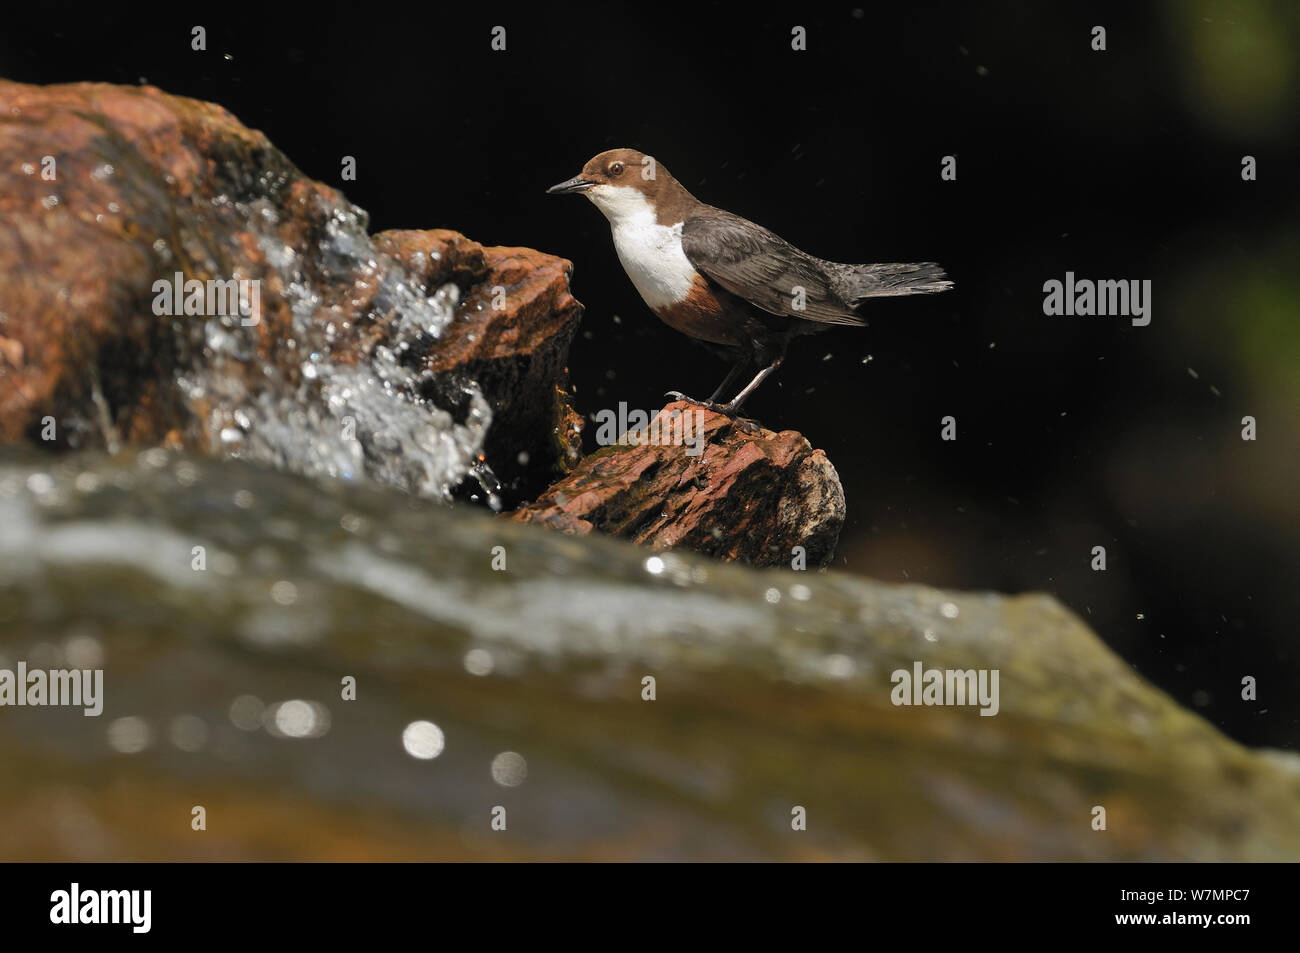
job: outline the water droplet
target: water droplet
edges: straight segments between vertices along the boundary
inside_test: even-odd
[[[486,649],[476,648],[468,651],[465,656],[463,664],[468,673],[478,676],[487,676],[493,671],[495,665],[493,657]]]
[[[525,759],[517,753],[512,751],[508,751],[498,754],[493,760],[491,766],[491,775],[494,781],[503,787],[517,787],[523,783],[527,775],[527,765]]]
[[[175,747],[185,752],[196,752],[202,749],[206,744],[209,732],[206,722],[194,715],[182,715],[175,718],[171,723],[169,731],[170,740]]]
[[[269,732],[274,736],[297,739],[321,737],[329,730],[329,710],[319,703],[300,699],[295,699],[272,706],[264,717],[264,721]]]
[[[64,656],[69,666],[78,669],[95,669],[102,666],[104,658],[103,646],[96,637],[88,635],[77,635],[69,638],[64,645]]]
[[[272,599],[280,605],[288,606],[297,601],[298,595],[297,587],[291,582],[287,580],[280,580],[273,584],[270,591]]]
[[[107,731],[108,743],[117,752],[127,754],[138,753],[146,749],[152,743],[152,732],[147,722],[142,718],[135,716],[127,716],[116,719],[109,724]]]
[[[228,712],[229,719],[234,726],[245,731],[254,731],[260,728],[265,710],[265,705],[260,699],[252,695],[243,695],[233,699]]]
[[[434,723],[422,720],[408,724],[402,733],[402,744],[407,753],[415,759],[428,760],[438,757],[444,749],[445,739],[442,730]]]
[[[824,663],[824,668],[827,675],[832,678],[843,679],[851,677],[857,669],[854,661],[846,655],[837,653],[827,656]]]

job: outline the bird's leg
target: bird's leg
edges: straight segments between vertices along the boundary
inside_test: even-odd
[[[669,391],[664,395],[715,411],[720,410],[722,406],[717,401],[739,377],[750,363],[748,359],[743,359],[731,368],[721,383],[707,400],[701,400],[689,397],[678,391]]]
[[[761,383],[783,363],[784,356],[775,359],[772,363],[761,369],[749,383],[727,404],[723,408],[723,412],[732,413],[737,411],[743,403],[757,388]]]
[[[731,368],[724,379],[708,399],[708,403],[712,404],[716,403],[741,375],[749,363],[748,359],[743,359]]]
[[[784,346],[780,353],[765,366],[761,368],[750,382],[727,404],[717,404],[717,400],[751,362],[747,360],[743,360],[733,367],[715,393],[706,401],[695,400],[675,391],[668,392],[668,396],[689,402],[729,417],[743,430],[749,433],[757,433],[761,428],[757,421],[739,417],[738,412],[742,404],[758,387],[764,380],[780,367],[784,359]]]
[[[784,359],[784,352],[775,358],[771,363],[761,369],[749,383],[727,404],[717,408],[718,412],[734,418],[748,430],[752,428],[757,429],[756,423],[737,417],[737,413],[741,405],[758,387],[767,377],[780,367]]]

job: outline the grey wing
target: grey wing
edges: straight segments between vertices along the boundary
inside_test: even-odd
[[[695,216],[682,227],[683,252],[698,271],[728,291],[771,314],[824,323],[860,325],[865,323],[836,293],[818,260],[796,248],[765,228],[720,210],[713,209],[707,216]],[[802,309],[795,308],[796,302],[805,305]]]

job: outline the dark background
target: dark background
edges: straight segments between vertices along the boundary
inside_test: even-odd
[[[0,76],[27,82],[151,83],[171,92],[218,102],[267,135],[308,174],[342,188],[382,228],[451,226],[484,243],[532,246],[575,261],[574,292],[588,309],[570,363],[579,410],[660,406],[668,388],[707,395],[726,369],[652,317],[619,267],[604,218],[584,200],[543,195],[600,150],[625,145],[651,153],[699,198],[756,220],[813,254],[845,262],[939,260],[958,284],[956,293],[868,303],[869,329],[838,329],[802,342],[747,408],[771,428],[800,430],[837,465],[849,503],[840,561],[851,572],[930,585],[1055,593],[1149,678],[1244,742],[1294,747],[1300,734],[1295,636],[1300,578],[1300,412],[1300,199],[1300,3],[1191,1],[1178,3],[1060,4],[991,3],[788,5],[547,4],[509,13],[498,4],[271,8],[219,5],[191,9],[46,4],[8,11],[0,46]],[[1124,317],[1044,317],[1042,283],[1071,271],[1082,277],[1152,280],[1153,323],[1137,329]],[[1241,156],[1258,158],[1259,181],[1241,181]],[[957,156],[958,181],[940,181],[942,156]],[[808,28],[808,51],[790,50],[792,25]],[[1258,702],[1239,699],[1244,675],[1259,679]],[[940,441],[942,416],[957,417],[958,441]],[[340,182],[342,156],[357,157],[358,180]],[[1092,546],[1107,547],[1108,571],[1090,570]],[[1241,417],[1258,418],[1258,441],[1241,440]],[[491,27],[507,27],[507,51],[491,51]],[[190,28],[206,26],[207,51],[190,49]],[[1107,28],[1107,51],[1090,49],[1092,26]]]

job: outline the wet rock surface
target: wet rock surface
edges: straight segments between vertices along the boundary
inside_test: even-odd
[[[0,708],[0,857],[7,859],[525,859],[1294,860],[1300,857],[1300,775],[1294,755],[1246,750],[1150,686],[1055,600],[882,584],[835,573],[756,570],[677,552],[653,554],[620,540],[545,533],[465,507],[438,507],[384,488],[313,481],[245,464],[169,452],[13,457],[0,457],[0,650],[4,664],[102,666],[105,701],[99,718],[66,708]],[[891,672],[925,667],[1000,670],[1000,708],[893,706]],[[191,830],[193,806],[207,808],[207,831]],[[807,810],[807,831],[791,830],[793,808]],[[493,808],[506,808],[507,830],[491,830]],[[1094,806],[1107,809],[1107,830],[1093,830]],[[356,679],[356,700],[341,699],[345,677]],[[494,547],[503,547],[505,569],[493,570]],[[644,700],[646,676],[655,678],[655,701]],[[195,546],[205,547],[206,569],[195,569]]]
[[[511,486],[511,501],[534,497],[552,477],[567,470],[581,457],[582,424],[566,393],[568,349],[581,317],[582,307],[569,292],[570,262],[526,248],[482,246],[451,230],[391,230],[374,236],[376,247],[408,268],[428,288],[450,280],[464,290],[457,315],[425,360],[424,368],[434,375],[435,389],[454,402],[455,395],[477,385],[491,407],[492,419],[483,449],[497,478]]]
[[[845,498],[837,473],[827,457],[794,431],[748,433],[727,417],[679,401],[667,405],[647,426],[627,432],[626,442],[606,447],[583,459],[575,470],[549,488],[540,498],[508,515],[511,520],[542,525],[576,536],[596,530],[660,549],[682,548],[757,566],[821,566],[830,563],[846,515]]]
[[[367,216],[334,189],[306,178],[266,139],[219,107],[151,89],[92,84],[38,87],[0,81],[0,437],[62,448],[165,443],[345,480],[363,476],[422,495],[445,498],[475,470],[488,490],[496,485],[481,465],[498,466],[508,494],[529,488],[520,451],[531,461],[531,480],[539,486],[568,465],[573,413],[565,404],[564,356],[581,312],[568,290],[569,262],[526,249],[484,247],[450,231],[367,234]],[[160,296],[159,279],[179,286]]]

